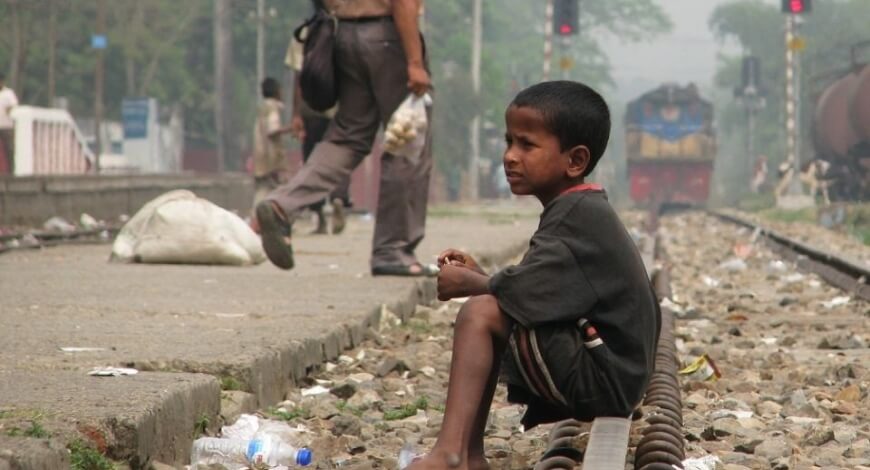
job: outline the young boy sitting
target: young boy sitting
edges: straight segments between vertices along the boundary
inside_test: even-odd
[[[503,158],[504,171],[513,194],[536,196],[544,206],[539,226],[522,261],[489,277],[469,255],[449,248],[439,256],[438,297],[443,300],[471,295],[457,317],[445,415],[437,441],[430,453],[411,464],[410,469],[487,468],[482,438],[501,367],[508,389],[508,401],[528,404],[522,423],[528,429],[538,424],[572,418],[589,421],[599,416],[629,417],[641,399],[653,368],[660,323],[659,308],[637,249],[598,185],[584,182],[604,152],[610,133],[609,109],[601,96],[584,84],[566,81],[540,83],[520,92],[505,111],[507,148]]]

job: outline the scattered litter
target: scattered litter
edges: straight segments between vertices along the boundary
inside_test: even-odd
[[[242,318],[247,316],[247,314],[243,313],[216,313],[213,315],[219,318]]]
[[[799,282],[805,279],[804,275],[800,273],[795,273],[785,276],[782,277],[782,281],[786,283],[794,283]]]
[[[730,321],[747,321],[748,319],[749,318],[745,315],[741,314],[732,314],[726,317],[726,319]]]
[[[822,306],[829,309],[840,306],[848,304],[850,300],[850,296],[837,296],[830,300],[821,302]]]
[[[331,380],[319,379],[315,379],[315,381],[318,385],[329,386],[327,385],[331,385],[335,382]]]
[[[436,371],[433,367],[429,366],[425,366],[420,368],[420,372],[427,377],[431,378],[435,376],[436,372]]]
[[[365,350],[363,349],[361,349],[355,357],[357,361],[363,361],[366,356]]]
[[[758,239],[762,232],[762,230],[760,227],[756,227],[753,231],[750,237],[750,243],[755,243]]]
[[[338,358],[338,362],[344,365],[351,365],[355,362],[353,358],[349,356],[345,355],[340,355]]]
[[[714,278],[704,275],[706,276],[702,276],[702,280],[705,285],[709,287],[713,287],[714,288],[719,286],[720,285],[720,281]]]
[[[745,259],[752,255],[753,249],[753,245],[744,243],[738,243],[733,246],[733,251],[736,256],[741,259]]]
[[[325,368],[326,372],[331,372],[335,370],[338,367],[337,364],[331,362],[328,362],[325,364]]]
[[[307,389],[303,389],[301,393],[303,397],[320,395],[324,394],[329,393],[329,389],[320,385],[316,385]]]
[[[763,337],[762,339],[761,337],[761,342],[767,345],[773,345],[777,343],[778,339],[779,338],[773,337]]]
[[[362,372],[360,373],[350,374],[347,378],[351,381],[360,384],[365,382],[369,382],[374,380],[375,376],[369,373]]]
[[[824,421],[820,418],[807,417],[799,416],[788,416],[786,419],[796,424],[802,425],[820,423],[818,422]]]
[[[387,305],[381,305],[380,317],[378,327],[378,332],[382,332],[391,328],[399,326],[402,322],[400,318],[394,313],[385,306]]]
[[[97,367],[88,372],[88,375],[93,376],[115,376],[130,375],[134,375],[138,374],[138,370],[131,368],[107,367]]]
[[[99,347],[60,347],[59,349],[64,352],[69,352],[73,353],[78,352],[88,352],[105,351],[107,348]]]
[[[85,229],[90,230],[97,228],[101,225],[95,218],[90,215],[86,213],[82,213],[79,220],[80,225]]]
[[[812,280],[808,281],[808,285],[813,288],[818,288],[822,286],[821,282],[815,279],[810,279]]]
[[[328,269],[332,270],[336,270],[340,269],[340,266],[337,264],[329,264],[328,267]]]
[[[714,456],[703,456],[705,457],[693,458],[688,458],[682,462],[682,470],[716,470],[722,463],[718,457]],[[673,469],[680,470],[679,466],[673,465]]]
[[[716,366],[706,353],[696,359],[690,364],[679,371],[679,374],[686,376],[689,380],[698,381],[714,381],[721,377],[721,373]]]
[[[731,258],[719,264],[718,268],[728,271],[733,272],[746,270],[747,266],[746,262],[742,259],[738,258]]]
[[[784,262],[780,260],[772,260],[768,263],[767,268],[769,272],[784,272],[788,270],[788,265]]]
[[[753,415],[753,411],[737,410],[732,410],[722,409],[720,410],[715,410],[710,413],[709,417],[714,420],[722,418],[731,417],[739,419],[751,418]]]
[[[59,232],[64,232],[66,233],[75,231],[76,227],[61,217],[55,216],[50,218],[43,224],[43,228],[48,231]]]
[[[423,453],[419,452],[411,442],[407,442],[401,449],[399,453],[398,460],[398,468],[401,470],[405,468],[415,461],[423,457]]]
[[[674,302],[670,298],[666,297],[659,303],[662,308],[666,308],[670,310],[675,313],[679,314],[684,312],[684,307]]]

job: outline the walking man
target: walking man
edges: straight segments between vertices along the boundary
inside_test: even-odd
[[[274,191],[255,210],[260,224],[263,247],[272,263],[284,270],[294,267],[292,245],[284,238],[301,209],[324,198],[349,178],[354,168],[370,153],[378,129],[385,124],[409,91],[422,96],[430,87],[430,77],[425,65],[424,44],[418,26],[419,0],[324,0],[325,7],[337,20],[335,47],[336,78],[338,85],[338,110],[322,142],[316,146],[309,160],[291,180]],[[370,266],[373,275],[396,275],[413,276],[434,275],[436,269],[417,260],[414,252],[424,235],[429,180],[432,164],[429,134],[422,157],[416,162],[386,153],[382,156],[380,189]]]
[[[5,155],[9,174],[15,175],[14,152],[14,123],[10,117],[11,109],[18,105],[18,100],[13,90],[5,86],[5,77],[0,71],[0,147]]]

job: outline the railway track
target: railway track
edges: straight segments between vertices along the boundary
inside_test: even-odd
[[[632,424],[623,464],[604,467],[582,464],[583,446],[588,455],[594,431],[584,424],[570,421],[556,424],[550,432],[547,450],[534,469],[544,470],[577,468],[655,470],[682,468],[687,457],[714,457],[730,469],[779,468],[870,468],[870,428],[867,424],[870,380],[866,365],[870,363],[870,327],[866,268],[729,214],[696,212],[650,217],[645,225],[654,232],[638,241],[653,276],[656,291],[663,304],[663,324],[654,377]],[[680,378],[680,364],[701,356],[715,358],[724,377],[717,381]]]

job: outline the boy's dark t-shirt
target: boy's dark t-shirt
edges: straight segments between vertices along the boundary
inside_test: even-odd
[[[545,207],[538,228],[522,261],[495,274],[490,281],[490,289],[503,312],[517,321],[503,369],[509,388],[509,399],[530,405],[522,422],[527,427],[572,417],[586,421],[598,416],[629,416],[641,399],[654,368],[654,356],[661,322],[659,308],[640,256],[631,238],[608,202],[603,189],[572,192],[559,196]],[[600,342],[587,336],[597,332]],[[582,331],[577,323],[585,319]]]

